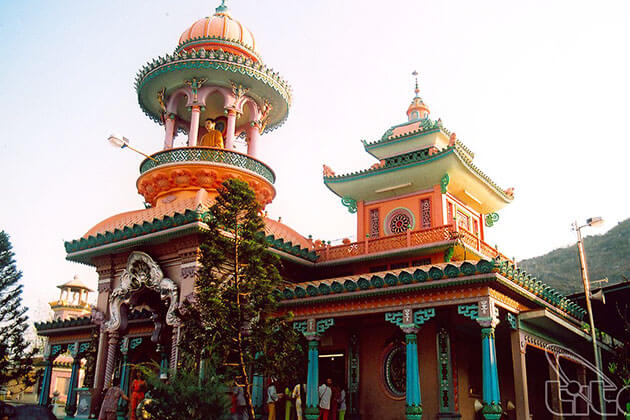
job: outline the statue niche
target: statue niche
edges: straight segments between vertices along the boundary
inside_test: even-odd
[[[199,146],[213,147],[220,148],[224,148],[224,144],[222,132],[216,129],[216,122],[211,119],[206,119],[204,125],[207,131],[207,133],[202,136],[199,143]]]
[[[163,322],[170,326],[178,326],[180,321],[175,312],[178,305],[178,287],[172,280],[163,276],[163,272],[155,261],[146,253],[135,251],[129,255],[126,267],[123,271],[120,285],[111,292],[109,304],[110,319],[105,323],[105,327],[108,332],[119,331],[125,331],[127,327],[128,313],[130,307],[138,309],[148,308],[155,325],[152,341],[157,342],[162,334]],[[161,307],[161,301],[170,300],[165,314]]]

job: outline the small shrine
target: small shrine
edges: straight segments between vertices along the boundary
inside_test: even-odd
[[[92,307],[88,302],[88,294],[95,291],[84,284],[77,274],[73,279],[61,285],[56,286],[60,289],[59,300],[50,302],[49,304],[54,314],[54,319],[64,321],[70,318],[76,318],[85,316],[91,313]]]

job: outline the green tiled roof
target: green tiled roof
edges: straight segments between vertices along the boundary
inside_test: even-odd
[[[378,290],[385,294],[405,292],[405,288],[395,289],[387,289],[394,286],[411,285],[421,282],[425,288],[440,288],[448,285],[438,280],[455,280],[459,277],[465,277],[480,274],[498,273],[510,281],[516,286],[514,290],[527,297],[527,291],[542,300],[544,306],[551,306],[580,321],[584,319],[586,311],[574,302],[556,290],[540,281],[506,261],[482,259],[475,264],[469,261],[448,263],[386,272],[361,275],[343,279],[331,279],[313,282],[294,284],[276,292],[279,299],[287,306],[306,298],[330,295],[330,297],[337,295],[340,299],[371,290]],[[462,279],[462,285],[472,281]]]

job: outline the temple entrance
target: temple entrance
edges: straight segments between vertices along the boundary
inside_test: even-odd
[[[319,380],[321,385],[327,378],[331,378],[334,384],[345,389],[346,379],[346,359],[344,351],[330,351],[319,355]]]

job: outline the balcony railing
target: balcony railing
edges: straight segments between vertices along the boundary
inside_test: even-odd
[[[261,176],[273,184],[275,181],[275,173],[267,166],[258,160],[240,152],[218,148],[202,147],[183,147],[164,150],[156,153],[151,156],[154,160],[146,159],[140,164],[140,173],[143,174],[149,170],[162,165],[174,163],[195,162],[211,162],[229,165],[249,170]]]
[[[490,258],[494,258],[498,256],[502,259],[509,260],[508,258],[501,254],[495,249],[470,233],[464,230],[459,229],[452,225],[445,225],[437,227],[413,231],[409,231],[405,233],[374,239],[367,238],[363,241],[347,244],[335,246],[326,246],[317,250],[319,257],[318,262],[323,262],[349,258],[378,253],[394,250],[449,241],[459,241],[478,252],[485,257]]]

